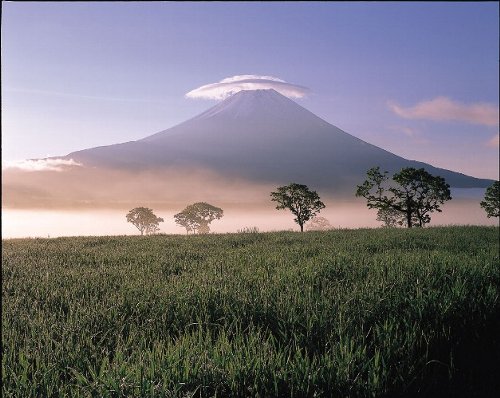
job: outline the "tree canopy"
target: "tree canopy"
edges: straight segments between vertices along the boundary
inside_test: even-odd
[[[222,218],[223,214],[223,210],[219,208],[204,202],[198,202],[188,206],[183,210],[181,212],[174,215],[174,219],[177,224],[185,228],[188,235],[190,232],[203,234],[211,232],[209,225],[213,220]]]
[[[405,214],[399,211],[389,207],[385,208],[379,208],[377,212],[377,221],[381,221],[384,227],[394,228],[400,226],[406,226],[406,218]],[[414,217],[413,223],[418,222]]]
[[[278,203],[275,209],[288,209],[296,216],[294,220],[300,227],[301,232],[303,232],[305,222],[309,221],[313,217],[325,207],[324,203],[320,199],[319,195],[314,191],[310,191],[307,186],[295,183],[288,184],[290,185],[278,187],[276,192],[271,192],[271,200]]]
[[[357,187],[356,196],[367,198],[367,207],[378,209],[379,218],[389,216],[389,222],[407,226],[409,228],[416,226],[422,227],[431,220],[430,213],[436,211],[441,213],[440,205],[451,198],[450,187],[442,177],[432,175],[422,168],[418,169],[410,167],[404,168],[399,172],[394,174],[390,183],[387,171],[381,172],[379,167],[374,167],[367,171],[367,179]]]
[[[156,216],[151,209],[143,207],[138,207],[129,211],[129,212],[126,216],[127,222],[131,223],[140,231],[141,235],[149,235],[157,233],[159,230],[159,223],[165,221],[161,218]]]
[[[488,218],[493,217],[500,217],[500,181],[495,181],[491,186],[486,189],[484,200],[480,202],[480,206],[486,211]]]

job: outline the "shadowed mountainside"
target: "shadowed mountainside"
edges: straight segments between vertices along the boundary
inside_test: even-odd
[[[210,170],[227,177],[236,177],[266,183],[287,183],[291,181],[300,181],[327,192],[353,192],[356,185],[363,181],[369,168],[376,166],[393,173],[404,167],[423,167],[432,174],[442,176],[451,186],[463,188],[486,187],[491,184],[491,180],[479,179],[419,162],[405,159],[361,140],[328,123],[293,101],[271,89],[265,90],[241,91],[218,104],[201,114],[178,125],[140,140],[88,149],[71,153],[66,158],[75,160],[87,166],[129,170],[161,169],[171,167]]]

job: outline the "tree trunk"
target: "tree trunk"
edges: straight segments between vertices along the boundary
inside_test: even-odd
[[[408,228],[412,228],[412,213],[413,211],[410,199],[407,195],[406,200],[406,210],[407,226]]]
[[[406,214],[407,222],[407,226],[408,228],[412,228],[412,214],[410,210],[407,210]]]
[[[301,223],[299,224],[301,231],[302,233],[303,231],[303,223]]]

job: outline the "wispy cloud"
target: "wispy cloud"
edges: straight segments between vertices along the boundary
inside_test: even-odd
[[[494,148],[498,148],[500,145],[500,139],[499,134],[497,134],[491,138],[487,143],[487,146]]]
[[[389,108],[396,114],[401,117],[409,119],[424,119],[440,121],[461,121],[476,124],[491,126],[498,125],[499,119],[499,111],[498,106],[488,103],[478,103],[466,104],[458,102],[446,97],[438,97],[434,99],[420,102],[411,107],[403,107],[393,101],[388,103]]]
[[[273,89],[281,94],[290,98],[302,98],[310,92],[308,88],[298,85],[289,83],[281,79],[270,76],[248,75],[239,75],[224,79],[217,83],[208,84],[195,89],[186,94],[186,98],[200,98],[207,99],[222,100],[242,90]]]
[[[3,169],[18,169],[24,171],[63,171],[65,167],[82,166],[82,164],[75,161],[72,159],[48,158],[46,159],[30,159],[19,161],[9,161],[5,162],[2,166]]]

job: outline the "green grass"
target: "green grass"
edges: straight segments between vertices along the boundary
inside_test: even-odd
[[[2,391],[4,397],[89,397],[286,396],[305,397],[490,396],[499,386],[500,284],[499,227],[443,227],[420,229],[341,230],[305,233],[247,233],[203,236],[101,237],[7,240],[2,242]]]

